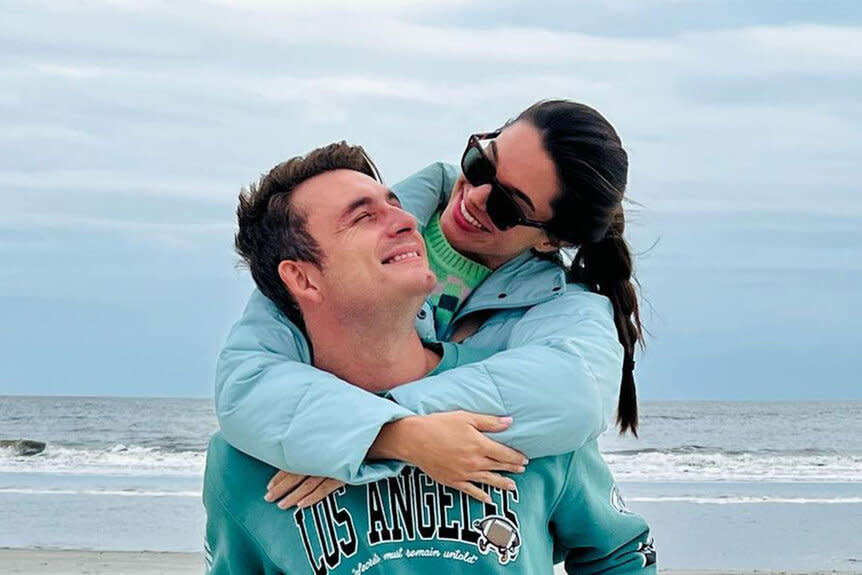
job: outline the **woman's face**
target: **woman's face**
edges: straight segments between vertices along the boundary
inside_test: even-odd
[[[449,243],[462,254],[492,269],[496,269],[510,259],[529,249],[548,251],[554,249],[544,231],[536,228],[517,226],[502,232],[492,224],[486,210],[486,202],[492,185],[472,186],[461,173],[454,186],[449,202],[441,215],[441,228]],[[559,186],[553,161],[543,147],[539,131],[530,122],[518,121],[507,128],[485,148],[486,154],[495,164],[497,180],[515,193],[516,199],[527,218],[546,222],[552,218],[551,203],[558,193]]]

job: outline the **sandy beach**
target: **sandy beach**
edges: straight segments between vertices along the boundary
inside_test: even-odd
[[[141,575],[146,574],[159,575],[200,574],[204,572],[204,565],[202,553],[156,552],[129,552],[27,549],[0,549],[0,563],[3,567],[3,573],[35,575]]]
[[[198,553],[158,552],[127,552],[29,549],[8,549],[0,549],[0,562],[4,573],[34,575],[160,575],[201,574],[204,570],[202,555]],[[662,570],[662,574],[675,575],[740,575],[747,574],[770,575],[841,575],[835,571],[814,571],[802,572],[774,571],[730,571],[705,569],[701,570]],[[555,571],[555,575],[564,575],[561,565]]]

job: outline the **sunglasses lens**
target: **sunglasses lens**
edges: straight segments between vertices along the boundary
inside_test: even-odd
[[[494,185],[486,201],[486,210],[489,217],[494,224],[499,230],[504,231],[517,225],[520,220],[520,211],[512,198],[504,191]]]
[[[467,149],[462,159],[462,170],[466,179],[474,186],[479,186],[492,182],[493,168],[476,146],[471,145]]]
[[[493,223],[499,230],[504,231],[513,227],[524,221],[523,213],[515,201],[508,192],[500,188],[495,179],[495,168],[485,156],[476,140],[472,138],[463,156],[461,165],[464,176],[473,186],[480,186],[491,183],[492,187],[486,202],[486,212]]]

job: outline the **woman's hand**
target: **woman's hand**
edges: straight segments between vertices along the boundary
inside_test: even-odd
[[[301,508],[308,507],[324,499],[330,494],[345,484],[341,481],[330,478],[300,475],[284,471],[278,471],[269,482],[264,499],[269,502],[277,502],[279,509],[287,509],[295,505]]]
[[[369,452],[369,457],[379,459],[398,459],[415,465],[436,481],[459,490],[481,501],[490,502],[490,496],[475,484],[481,483],[507,490],[515,489],[514,481],[496,472],[503,471],[514,473],[522,473],[528,461],[523,454],[485,436],[483,432],[501,432],[511,425],[511,418],[476,414],[464,411],[454,411],[406,418],[385,425]]]
[[[464,411],[453,411],[405,418],[384,426],[368,454],[371,459],[397,459],[417,466],[435,481],[463,492],[483,502],[491,502],[490,496],[475,484],[485,484],[506,490],[514,490],[515,482],[497,472],[504,471],[514,473],[522,473],[529,460],[520,452],[486,437],[483,433],[503,431],[511,425],[511,418],[476,414]],[[277,503],[279,508],[287,509],[295,505],[302,508],[314,505],[345,484],[340,481],[330,478],[301,475],[279,470],[268,483],[265,501]]]

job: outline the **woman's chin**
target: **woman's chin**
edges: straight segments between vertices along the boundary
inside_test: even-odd
[[[471,244],[469,235],[462,230],[455,221],[452,212],[451,214],[452,207],[448,206],[441,216],[440,225],[441,230],[444,236],[452,247],[457,251],[461,252],[466,251],[473,251],[469,249]]]

